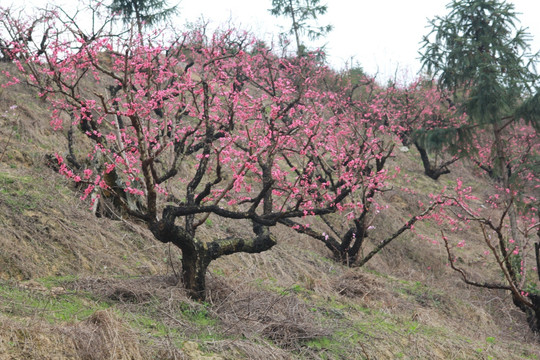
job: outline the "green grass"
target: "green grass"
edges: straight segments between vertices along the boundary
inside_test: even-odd
[[[38,279],[36,280],[45,287],[49,289],[53,288],[54,287],[61,287],[65,285],[67,283],[74,282],[79,279],[79,277],[75,275],[69,275],[65,276],[50,276]]]
[[[322,337],[322,338],[310,340],[306,342],[306,346],[316,350],[329,349],[335,345],[336,341],[333,339],[329,337]]]
[[[177,346],[187,339],[198,340],[202,338],[210,340],[220,339],[223,337],[217,330],[219,326],[218,320],[212,316],[209,309],[210,305],[205,303],[201,304],[194,304],[183,302],[174,304],[174,310],[164,310],[162,301],[156,299],[151,299],[144,303],[129,307],[129,310],[123,310],[121,317],[126,318],[132,328],[136,329],[141,332],[157,338],[167,337],[173,339]],[[187,333],[181,324],[186,324],[189,329]]]
[[[318,353],[322,359],[340,359],[351,358],[350,349],[354,349],[359,344],[365,344],[370,341],[369,337],[355,326],[353,324],[347,329],[334,332],[331,336],[327,336],[316,339],[312,339],[306,342],[304,346]]]
[[[110,307],[109,303],[92,299],[86,296],[73,293],[52,294],[51,292],[26,289],[15,286],[11,283],[7,282],[0,282],[0,308],[3,313],[16,317],[37,316],[51,323],[62,322],[74,322],[86,319],[96,311],[106,309]]]
[[[168,326],[161,321],[147,315],[133,312],[124,315],[128,317],[130,325],[134,328],[141,330],[146,333],[154,337],[176,337],[180,335],[177,329]]]
[[[284,287],[276,285],[278,279],[271,277],[263,279],[256,279],[255,283],[260,289],[264,290],[268,290],[276,293],[282,296],[290,295],[295,294],[307,296],[314,294],[314,291],[307,289],[303,286],[299,284],[294,284],[288,287]]]
[[[215,269],[212,269],[212,273],[216,275],[224,277],[225,276],[225,272],[221,269],[217,268],[213,268]]]
[[[157,299],[153,299],[143,304],[139,304],[126,308],[118,307],[114,301],[104,299],[88,292],[70,292],[54,293],[55,288],[77,280],[76,276],[50,277],[35,280],[32,285],[25,288],[12,282],[0,281],[0,312],[15,320],[37,317],[52,324],[67,323],[73,323],[87,319],[98,310],[111,309],[133,329],[154,339],[167,338],[174,346],[181,348],[185,340],[206,341],[213,341],[226,338],[219,331],[218,320],[211,315],[209,304],[200,304],[180,303],[177,307],[178,311],[170,315],[181,323],[187,324],[190,331],[186,331],[178,323],[170,322],[161,309],[162,305]]]
[[[182,303],[180,307],[183,317],[192,323],[200,327],[212,327],[217,325],[217,320],[212,317],[208,309],[210,304],[204,303],[201,305],[194,308],[194,307],[186,303]]]
[[[412,298],[418,303],[423,306],[436,307],[440,307],[444,305],[444,294],[435,290],[432,288],[417,281],[413,282],[398,280],[397,283],[397,288],[396,290],[400,293]]]
[[[390,333],[406,339],[408,343],[398,344],[385,344],[386,349],[392,353],[392,359],[407,358],[412,355],[412,348],[407,344],[414,339],[421,339],[425,342],[437,342],[440,338],[453,339],[456,335],[449,332],[444,328],[430,326],[413,319],[404,314],[400,315],[386,312],[377,308],[368,308],[354,301],[337,297],[322,299],[317,302],[317,306],[311,306],[310,310],[318,317],[320,322],[334,329],[330,335],[317,339],[312,339],[306,342],[304,346],[318,353],[324,359],[333,359],[348,358],[354,349],[358,350],[358,345],[362,344],[367,349],[374,350],[373,339],[386,339]],[[396,281],[399,285],[400,291],[412,297],[422,294],[427,288],[419,282]],[[361,359],[366,357],[360,353],[356,353]]]
[[[29,176],[14,175],[6,173],[0,172],[0,197],[11,210],[21,213],[25,210],[34,210],[39,204],[38,200],[42,193],[33,194],[33,189],[36,187],[35,180]]]
[[[32,184],[33,179],[29,176],[17,176],[4,172],[0,172],[0,192],[4,194],[14,194],[19,196],[27,194],[28,188]]]

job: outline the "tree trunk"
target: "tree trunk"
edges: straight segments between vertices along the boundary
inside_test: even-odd
[[[445,166],[447,165],[436,167],[432,165],[427,152],[416,140],[414,144],[418,151],[419,151],[424,168],[424,173],[429,177],[435,180],[437,180],[441,175],[450,173],[450,170]]]
[[[503,142],[501,136],[502,129],[497,124],[493,124],[493,129],[495,140],[496,157],[494,166],[495,165],[503,182],[503,186],[507,189],[509,189],[509,193],[506,197],[506,201],[509,207],[508,212],[510,223],[510,231],[512,240],[516,242],[522,250],[524,244],[520,240],[519,232],[517,224],[517,217],[515,207],[513,200],[513,193],[511,187],[510,180],[506,164],[506,156]],[[518,281],[517,276],[519,272],[512,268],[509,261],[506,261],[509,273],[512,275],[512,279],[517,285]]]
[[[534,244],[534,253],[536,260],[536,275],[538,275],[538,280],[540,280],[540,242],[538,242]],[[540,238],[540,229],[538,229],[538,235]]]
[[[342,246],[341,250],[342,254],[342,262],[348,266],[352,266],[356,261],[363,244],[366,236],[364,227],[364,221],[356,227],[351,228],[345,236]]]
[[[194,299],[201,301],[205,299],[205,292],[206,286],[205,279],[207,268],[210,262],[205,251],[204,247],[200,246],[198,247],[194,247],[194,251],[190,251],[182,250],[182,279],[184,288],[187,290],[189,296]]]
[[[516,306],[525,313],[526,317],[527,323],[531,331],[537,334],[540,333],[540,296],[534,294],[530,294],[526,296],[531,302],[534,306],[532,308],[522,303],[520,300],[513,297],[513,301]]]
[[[271,234],[268,228],[259,224],[253,223],[253,231],[256,236],[252,238],[244,238],[232,237],[205,242],[196,239],[194,235],[189,232],[183,227],[174,224],[176,218],[175,211],[179,209],[173,206],[168,206],[164,211],[162,220],[151,223],[149,227],[156,239],[164,243],[172,243],[182,250],[182,278],[184,287],[191,298],[201,301],[205,299],[205,292],[206,288],[205,279],[206,271],[209,264],[214,260],[223,256],[239,252],[254,253],[259,253],[270,249],[276,244],[276,240]]]
[[[297,56],[302,56],[303,54],[303,48],[300,42],[299,35],[299,25],[297,22],[295,14],[295,9],[292,0],[289,0],[289,4],[291,12],[291,16],[293,24],[293,29],[297,46]]]

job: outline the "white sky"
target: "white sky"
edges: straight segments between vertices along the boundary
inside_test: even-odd
[[[422,36],[428,33],[428,20],[438,15],[442,16],[448,13],[446,6],[452,0],[322,0],[328,7],[328,13],[319,20],[322,25],[331,24],[335,29],[326,37],[314,43],[318,46],[326,44],[326,48],[329,62],[337,70],[352,62],[360,64],[368,74],[375,75],[381,80],[392,78],[397,71],[398,78],[412,79],[420,69],[419,57],[418,53]],[[238,28],[250,30],[260,37],[268,39],[273,36],[277,41],[277,35],[281,30],[278,26],[290,24],[285,19],[279,20],[270,15],[271,0],[168,0],[168,4],[174,4],[178,1],[180,14],[177,24],[182,26],[187,22],[196,22],[202,16],[216,26],[230,21]],[[533,38],[531,44],[532,52],[540,51],[540,0],[513,0],[522,27],[527,27]],[[68,4],[72,5],[75,0],[62,0],[42,2],[38,0],[27,0],[25,5],[36,4],[43,7],[47,3]],[[10,0],[18,6],[20,0]]]
[[[322,25],[331,24],[335,27],[327,37],[316,41],[317,47],[325,44],[330,63],[335,68],[343,68],[346,63],[359,63],[369,75],[378,74],[378,78],[385,79],[392,78],[397,71],[399,77],[413,77],[420,69],[418,54],[422,37],[428,33],[428,19],[448,14],[446,6],[451,0],[322,0],[328,7],[328,13],[319,20]],[[288,24],[285,20],[281,21],[270,15],[268,10],[271,6],[271,0],[182,0],[179,5],[182,21],[192,21],[204,14],[205,19],[218,23],[223,23],[231,19],[234,23],[260,34],[279,33],[279,24]],[[515,9],[521,21],[521,27],[528,27],[534,42],[531,43],[532,52],[540,51],[540,0],[514,0]]]

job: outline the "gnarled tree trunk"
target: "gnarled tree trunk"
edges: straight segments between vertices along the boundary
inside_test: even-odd
[[[231,237],[205,242],[197,239],[182,227],[174,224],[174,216],[168,216],[166,211],[164,211],[164,219],[150,224],[150,229],[156,238],[163,243],[167,243],[171,242],[182,250],[182,277],[183,285],[190,297],[196,300],[204,300],[206,287],[205,278],[207,268],[212,261],[223,256],[239,252],[254,253],[259,253],[270,249],[276,244],[276,240],[271,234],[268,227],[255,223],[253,225],[254,237],[246,239],[237,237]]]
[[[524,312],[526,317],[527,323],[531,331],[537,334],[540,333],[540,296],[533,294],[529,294],[525,297],[531,302],[532,306],[527,306],[521,301],[515,297],[513,297],[513,302],[520,310]]]
[[[437,181],[441,175],[451,173],[447,166],[456,161],[457,159],[446,162],[441,165],[437,166],[431,163],[426,149],[420,145],[416,140],[414,144],[420,154],[421,159],[423,164],[424,170],[425,175]]]

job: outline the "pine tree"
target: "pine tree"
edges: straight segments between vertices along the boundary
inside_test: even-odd
[[[177,12],[177,6],[169,7],[166,0],[112,0],[112,2],[109,6],[109,9],[114,13],[119,13],[124,23],[129,24],[134,20],[136,23],[138,28],[139,34],[142,34],[142,30],[145,25],[151,26],[166,19]]]
[[[529,35],[525,29],[516,27],[518,19],[512,5],[500,0],[454,0],[448,7],[451,11],[446,17],[437,17],[430,22],[432,29],[431,33],[424,37],[422,60],[424,68],[437,77],[441,86],[452,91],[458,98],[473,121],[479,124],[493,124],[504,122],[505,117],[514,115],[519,110],[524,98],[531,97],[537,90],[538,76],[533,70],[533,62],[539,58],[529,53]],[[540,120],[525,116],[530,120]]]
[[[295,37],[297,48],[297,55],[302,55],[305,51],[305,45],[303,45],[300,39],[301,35],[305,33],[310,40],[318,39],[332,30],[332,25],[321,26],[311,25],[309,20],[316,20],[319,15],[324,15],[327,11],[327,5],[321,5],[319,0],[272,0],[272,9],[269,10],[272,15],[290,17],[292,24],[289,33]]]

